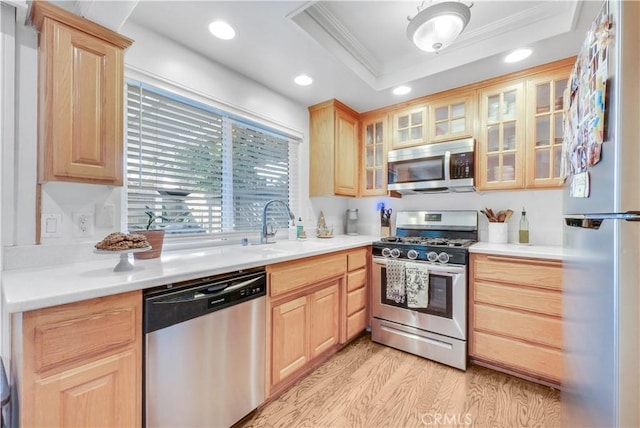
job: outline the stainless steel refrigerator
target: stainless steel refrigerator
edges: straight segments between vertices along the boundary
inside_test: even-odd
[[[565,258],[564,281],[564,371],[561,394],[564,426],[587,427],[640,427],[639,407],[640,403],[639,306],[640,224],[639,220],[640,197],[640,3],[633,1],[608,1],[602,5],[612,25],[601,41],[606,45],[606,89],[603,140],[600,146],[586,147],[593,142],[570,146],[569,153],[573,151],[574,171],[586,170],[586,174],[575,174],[583,179],[572,189],[570,176],[564,189],[563,208],[563,241]],[[573,104],[582,114],[589,116],[593,99],[587,97]],[[590,124],[581,137],[592,138]],[[589,85],[588,79],[583,79],[572,89],[577,91],[579,85]],[[581,54],[589,54],[589,46]],[[580,56],[578,62],[587,63]]]

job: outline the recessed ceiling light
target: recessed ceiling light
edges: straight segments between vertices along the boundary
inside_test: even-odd
[[[531,55],[532,51],[531,49],[527,48],[520,48],[513,51],[504,58],[504,61],[508,63],[513,63],[521,61],[525,59]]]
[[[411,90],[411,88],[407,86],[400,86],[393,89],[393,94],[398,95],[404,95],[410,92]]]
[[[217,20],[209,24],[209,31],[216,37],[223,40],[229,40],[234,38],[236,33],[233,27],[229,24],[223,21]]]
[[[294,78],[294,82],[299,85],[303,86],[307,86],[311,84],[314,80],[312,78],[306,75],[302,74]]]

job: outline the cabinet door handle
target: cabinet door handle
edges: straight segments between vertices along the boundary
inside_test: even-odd
[[[525,263],[531,265],[536,265],[552,267],[559,267],[560,263],[559,261],[544,260],[534,259],[518,259],[507,257],[495,256],[487,256],[487,260],[502,262],[506,262],[510,263],[519,262]]]

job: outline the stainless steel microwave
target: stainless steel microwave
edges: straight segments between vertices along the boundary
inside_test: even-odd
[[[475,190],[474,174],[475,168],[475,141],[471,138],[431,144],[389,151],[388,156],[388,190],[396,191],[403,194],[457,192],[470,192]]]

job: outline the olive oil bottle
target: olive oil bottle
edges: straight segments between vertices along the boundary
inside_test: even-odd
[[[526,214],[525,208],[523,207],[519,225],[519,244],[529,244],[529,223]]]

